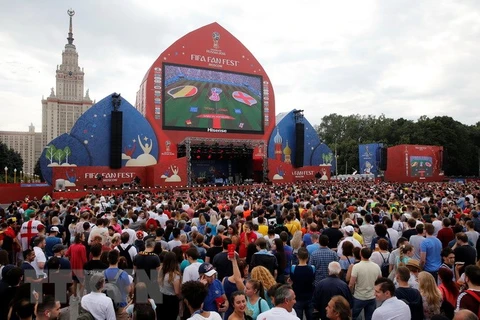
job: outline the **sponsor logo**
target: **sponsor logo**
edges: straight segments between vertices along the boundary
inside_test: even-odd
[[[227,133],[227,130],[223,129],[219,129],[209,128],[208,127],[207,132],[216,133]]]

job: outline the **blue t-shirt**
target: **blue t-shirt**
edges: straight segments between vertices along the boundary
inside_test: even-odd
[[[45,249],[46,257],[50,258],[54,255],[52,250],[55,245],[57,244],[61,244],[62,242],[62,240],[60,238],[56,237],[51,237],[49,236],[45,238],[46,242]]]
[[[424,267],[424,271],[435,272],[439,269],[442,263],[441,253],[442,249],[442,244],[440,240],[436,238],[432,237],[427,237],[420,245],[422,253],[426,251],[426,258]]]
[[[208,290],[208,294],[204,301],[203,310],[206,311],[211,311],[218,312],[217,304],[216,303],[215,299],[223,295],[224,291],[222,283],[217,279],[215,279],[209,287]]]
[[[251,315],[252,319],[257,319],[257,318],[259,314],[264,312],[270,310],[270,308],[266,300],[259,298],[256,303],[252,305],[248,299],[247,300],[247,307],[253,314]]]
[[[119,277],[116,283],[121,293],[122,298],[122,302],[118,305],[121,307],[125,307],[127,304],[127,295],[128,287],[130,284],[130,280],[127,273],[124,270]],[[109,268],[104,271],[104,274],[106,278],[106,283],[108,282],[113,283],[113,281],[118,272],[119,268]]]

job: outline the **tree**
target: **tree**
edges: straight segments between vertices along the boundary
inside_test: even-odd
[[[54,157],[56,152],[56,147],[54,145],[50,145],[46,147],[46,153],[45,155],[48,160],[50,160],[50,164],[54,163],[53,162]]]
[[[65,161],[66,163],[70,163],[68,161],[68,158],[71,154],[71,148],[70,150],[69,146],[66,146],[63,150],[66,160]]]
[[[24,162],[20,154],[13,149],[8,147],[6,144],[0,142],[0,167],[2,170],[6,167],[8,168],[7,175],[8,175],[7,180],[13,182],[14,170],[16,168],[18,173],[23,170],[23,164]],[[3,182],[5,177],[4,176],[2,180]]]

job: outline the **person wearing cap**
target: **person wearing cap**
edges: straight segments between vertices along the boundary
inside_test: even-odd
[[[228,300],[225,294],[222,283],[216,278],[216,271],[212,264],[208,263],[202,263],[199,268],[198,271],[200,278],[200,282],[204,284],[208,288],[208,292],[207,296],[204,301],[203,310],[206,311],[212,311],[216,312],[221,313],[225,312],[228,308]]]
[[[408,281],[409,286],[416,289],[419,289],[418,276],[418,275],[422,270],[421,266],[419,261],[414,259],[410,259],[406,264],[405,266],[409,269],[410,273],[410,277]]]
[[[81,301],[81,305],[86,311],[90,312],[95,319],[116,320],[116,316],[112,299],[106,296],[103,291],[105,284],[105,278],[103,273],[98,273],[93,275],[90,279],[90,287],[92,288],[92,292],[82,297]]]
[[[57,235],[59,231],[58,227],[54,226],[50,228],[49,234],[46,238],[45,252],[48,259],[54,255],[52,250],[55,245],[63,243],[61,239],[57,237]]]
[[[345,241],[349,241],[353,243],[354,247],[362,248],[362,246],[359,241],[354,238],[353,236],[355,231],[352,225],[347,225],[344,229],[346,236],[338,245],[337,250],[337,254],[340,258],[342,256],[343,252],[342,246]]]
[[[59,259],[60,267],[60,269],[65,270],[71,270],[71,264],[69,260],[64,257],[67,247],[64,245],[60,243],[61,244],[57,244],[52,248],[53,256]]]

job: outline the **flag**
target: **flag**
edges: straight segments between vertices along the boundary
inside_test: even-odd
[[[251,96],[246,93],[239,91],[235,91],[232,93],[232,97],[237,101],[246,105],[251,106],[257,103],[257,101]]]
[[[175,99],[177,98],[190,97],[195,95],[198,91],[198,90],[195,86],[189,85],[185,85],[187,86],[181,86],[168,90],[168,94]]]

